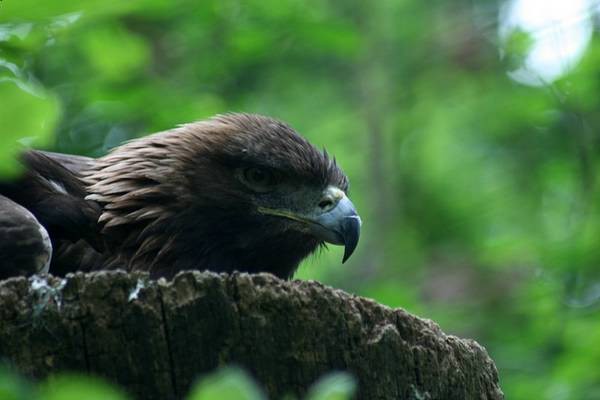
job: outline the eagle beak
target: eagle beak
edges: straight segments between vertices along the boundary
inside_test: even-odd
[[[303,223],[310,233],[320,240],[333,244],[340,245],[344,245],[345,249],[342,263],[345,263],[353,253],[357,246],[360,237],[361,219],[357,213],[353,204],[342,190],[335,187],[328,187],[323,193],[316,207],[309,214],[300,214],[285,210],[259,207],[258,211],[263,214],[286,218]]]
[[[325,190],[323,195],[312,218],[309,218],[311,230],[315,236],[329,243],[339,245],[344,245],[345,249],[342,263],[345,263],[353,253],[357,246],[360,235],[361,219],[352,203],[342,190],[336,188],[330,187]]]

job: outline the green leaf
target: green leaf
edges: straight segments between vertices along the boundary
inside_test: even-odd
[[[97,73],[111,80],[118,81],[127,80],[138,76],[143,70],[148,63],[149,53],[146,42],[139,37],[129,32],[120,26],[116,25],[109,25],[87,32],[82,41],[82,50]]]
[[[3,121],[0,125],[0,175],[9,175],[18,172],[18,165],[14,157],[21,147],[17,141],[19,140],[28,145],[45,146],[49,143],[55,128],[60,112],[59,102],[57,98],[44,91],[42,88],[29,85],[21,81],[10,79],[0,81],[0,121]]]
[[[306,398],[308,400],[344,400],[352,398],[356,390],[356,381],[350,374],[343,372],[334,372],[319,379],[311,388]]]
[[[521,65],[529,53],[534,43],[534,40],[530,34],[520,29],[514,29],[506,38],[504,44],[504,49],[510,65],[514,67]]]
[[[32,385],[21,377],[5,368],[0,368],[0,399],[5,400],[31,400],[39,398],[35,395],[35,391]]]
[[[73,375],[66,374],[57,376],[51,377],[40,387],[41,398],[48,400],[124,400],[128,398],[122,391],[108,384],[99,378],[81,375]]]
[[[259,400],[266,399],[266,397],[249,375],[240,369],[232,367],[227,367],[220,370],[215,373],[205,377],[198,383],[193,388],[187,400],[211,400],[215,399],[224,400]]]
[[[58,0],[43,2],[36,0],[4,0],[0,2],[0,22],[30,20],[46,20],[50,17],[71,13],[80,12],[88,15],[91,14],[100,15],[102,14],[123,13],[152,2],[140,0],[128,1],[124,2],[100,0]]]

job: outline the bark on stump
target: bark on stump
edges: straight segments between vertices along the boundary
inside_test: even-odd
[[[42,378],[55,371],[74,370],[97,374],[121,385],[137,399],[175,399],[184,397],[194,380],[224,364],[235,363],[250,371],[273,400],[290,393],[300,396],[322,375],[333,370],[349,370],[359,381],[358,399],[502,399],[496,368],[484,349],[475,342],[444,334],[435,323],[411,315],[401,309],[392,309],[316,282],[282,281],[270,275],[222,274],[191,272],[181,273],[170,282],[149,280],[144,273],[105,272],[69,274],[66,279],[51,277],[45,280],[13,278],[0,283],[0,357],[28,376]]]

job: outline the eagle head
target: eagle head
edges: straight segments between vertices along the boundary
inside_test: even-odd
[[[288,125],[272,118],[248,114],[226,114],[203,121],[188,124],[124,144],[98,160],[84,173],[89,193],[87,199],[99,202],[103,210],[100,220],[113,265],[126,264],[131,269],[149,269],[154,275],[169,276],[182,269],[208,269],[218,271],[270,272],[282,278],[290,278],[302,260],[325,242],[345,246],[344,261],[351,255],[358,243],[361,221],[352,203],[347,196],[348,180],[336,163],[325,151],[320,151]]]

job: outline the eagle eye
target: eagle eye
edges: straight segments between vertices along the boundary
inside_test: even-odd
[[[257,192],[267,192],[273,189],[273,187],[279,182],[275,174],[267,169],[255,167],[250,167],[243,170],[241,176],[243,183],[253,190]]]

